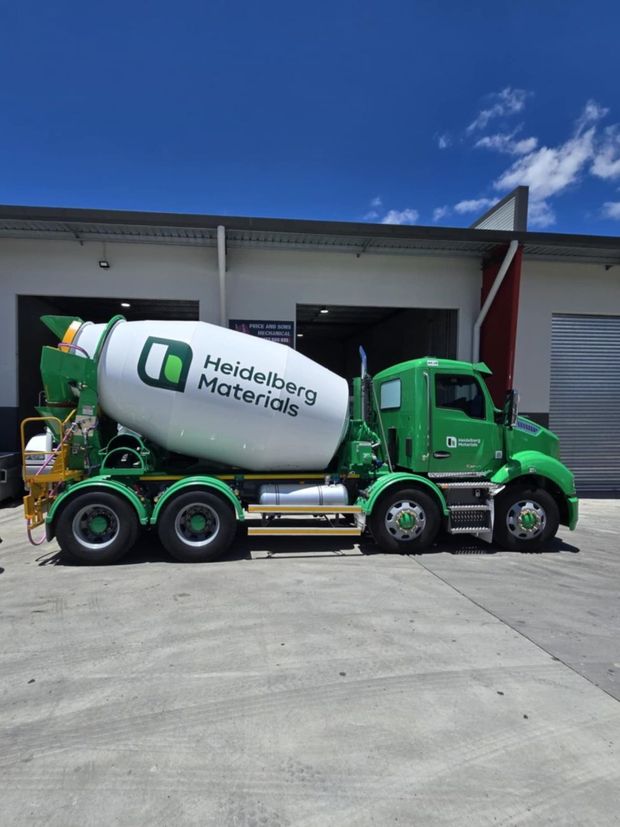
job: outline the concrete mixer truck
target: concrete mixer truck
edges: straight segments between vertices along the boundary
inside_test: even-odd
[[[217,560],[233,543],[240,523],[246,523],[248,536],[369,535],[384,552],[418,552],[432,544],[441,529],[453,534],[470,534],[508,549],[534,550],[550,541],[560,524],[575,528],[578,512],[573,475],[560,461],[558,437],[517,412],[517,393],[509,390],[503,410],[495,408],[485,382],[486,365],[430,357],[401,362],[371,377],[364,366],[350,388],[344,379],[288,347],[202,322],[127,321],[120,315],[103,325],[71,317],[44,316],[42,320],[58,339],[57,347],[43,347],[40,366],[44,393],[35,416],[21,422],[27,532],[44,525],[46,540],[56,538],[63,552],[85,563],[111,563],[127,553],[142,531],[156,532],[166,550],[176,559],[193,562]]]

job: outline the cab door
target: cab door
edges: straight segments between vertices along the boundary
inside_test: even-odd
[[[437,369],[431,375],[431,406],[429,471],[434,473],[449,472],[482,472],[496,470],[502,463],[501,429],[494,419],[494,407],[488,391],[475,374]]]

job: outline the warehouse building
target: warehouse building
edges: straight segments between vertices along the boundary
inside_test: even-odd
[[[0,449],[16,450],[19,418],[32,414],[40,388],[38,361],[42,344],[56,344],[37,318],[44,313],[60,313],[103,322],[120,312],[129,319],[161,318],[202,319],[284,342],[350,379],[359,372],[359,345],[367,350],[371,373],[390,364],[423,355],[485,361],[495,372],[489,384],[499,406],[509,386],[520,390],[521,411],[560,433],[563,460],[575,470],[581,491],[619,492],[620,486],[620,238],[527,232],[527,188],[519,187],[469,228],[454,228],[4,206],[0,208],[0,344]]]

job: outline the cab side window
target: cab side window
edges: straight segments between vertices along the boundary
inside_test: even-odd
[[[401,406],[401,379],[394,379],[382,383],[380,390],[380,410],[390,410],[399,409]]]
[[[437,374],[435,378],[435,398],[437,407],[459,410],[472,418],[485,419],[485,398],[479,383],[474,377],[455,374]]]

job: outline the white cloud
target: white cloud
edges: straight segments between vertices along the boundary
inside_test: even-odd
[[[485,128],[492,119],[500,117],[506,117],[517,113],[523,110],[525,105],[525,101],[528,94],[525,90],[508,87],[497,93],[492,93],[487,96],[490,104],[488,108],[481,110],[476,117],[469,125],[466,130],[469,133]]]
[[[531,137],[518,140],[512,145],[512,153],[519,155],[526,154],[536,149],[539,140],[533,136]]]
[[[527,151],[497,178],[493,185],[497,191],[506,191],[520,185],[529,186],[530,200],[528,215],[530,225],[538,227],[548,227],[556,222],[555,214],[547,199],[558,195],[579,181],[590,161],[594,161],[591,171],[597,166],[599,177],[608,177],[613,168],[614,156],[613,146],[608,146],[613,136],[608,133],[608,141],[604,149],[596,150],[597,124],[609,111],[594,100],[589,100],[575,124],[574,135],[563,143],[553,147],[544,146]],[[620,162],[617,170],[620,176]]]
[[[577,181],[587,162],[592,159],[594,152],[594,141],[596,128],[594,121],[603,116],[605,110],[593,101],[589,101],[577,122],[575,135],[562,144],[555,147],[541,147],[523,156],[516,161],[493,183],[497,191],[509,190],[519,185],[527,185],[530,189],[530,196],[533,201],[541,201],[559,193]],[[588,129],[584,131],[586,124],[591,124]]]
[[[382,218],[381,223],[384,224],[393,224],[397,225],[414,224],[416,223],[419,217],[419,213],[417,210],[410,208],[406,208],[402,210],[389,210],[386,215]]]
[[[365,221],[378,222],[385,224],[412,224],[416,223],[419,217],[419,212],[412,208],[406,208],[402,210],[391,209],[386,212],[383,206],[383,201],[381,196],[377,195],[369,203],[370,209],[364,214],[363,218]]]
[[[551,206],[544,200],[538,201],[530,201],[528,208],[528,224],[535,227],[544,228],[553,225],[556,221],[556,216]]]
[[[620,177],[620,130],[617,124],[606,129],[602,140],[596,151],[593,163],[591,169],[592,174],[602,179],[614,179]]]
[[[531,137],[517,140],[513,139],[516,132],[510,133],[498,133],[481,137],[475,144],[475,148],[485,148],[512,155],[522,155],[530,153],[537,147],[538,141],[536,137]]]
[[[439,135],[437,139],[439,149],[445,149],[451,146],[452,140],[448,132],[443,134]]]
[[[579,135],[586,127],[596,123],[607,115],[609,111],[608,108],[603,107],[594,100],[590,98],[587,102],[582,113],[578,119],[576,125],[576,131]]]
[[[498,93],[488,96],[488,104],[469,125],[465,131],[475,147],[513,156],[509,164],[493,182],[493,189],[500,194],[522,185],[529,186],[529,222],[532,227],[546,228],[557,222],[551,200],[577,185],[585,175],[592,175],[603,180],[620,181],[620,123],[602,130],[600,122],[608,115],[609,109],[592,98],[587,101],[566,140],[552,146],[540,145],[536,136],[519,137],[523,126],[508,127],[507,118],[523,110],[529,93],[524,90],[507,87]],[[457,214],[481,213],[494,203],[489,197],[462,200],[452,208]],[[620,220],[620,202],[608,201],[601,208],[601,216]],[[486,129],[494,119],[498,120],[495,132]],[[443,216],[436,208],[434,221]]]
[[[605,202],[603,206],[602,212],[604,217],[616,220],[620,220],[620,202]]]
[[[377,195],[369,202],[370,209],[363,215],[363,220],[368,221],[375,221],[380,218],[379,208],[381,208],[383,204],[381,196]]]
[[[488,209],[495,203],[497,199],[491,199],[482,197],[484,198],[463,200],[454,205],[454,210],[460,214],[464,214],[478,212],[484,212]]]
[[[437,222],[441,220],[451,213],[450,208],[446,205],[439,207],[435,208],[433,212],[433,222]]]

